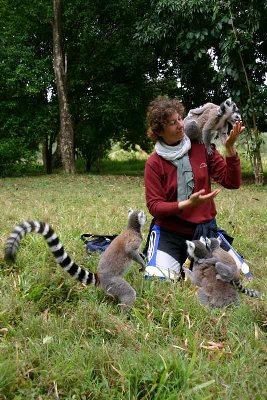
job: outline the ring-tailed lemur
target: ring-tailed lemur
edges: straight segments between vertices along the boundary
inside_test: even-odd
[[[218,238],[206,238],[206,244],[208,248],[211,252],[211,257],[213,257],[217,260],[215,265],[217,273],[216,278],[224,281],[229,282],[237,288],[237,290],[246,295],[252,297],[260,297],[260,293],[258,291],[244,287],[240,279],[240,270],[237,265],[234,259],[227,251],[220,247],[221,240],[218,236]]]
[[[183,266],[183,268],[185,273],[194,284],[199,287],[198,292],[198,298],[202,304],[213,307],[222,307],[233,303],[237,303],[239,299],[238,297],[237,290],[251,297],[259,297],[259,293],[256,291],[244,288],[239,279],[237,279],[237,272],[236,267],[224,263],[220,261],[218,254],[215,257],[207,247],[203,240],[195,240],[191,241],[186,241],[188,254],[193,258],[194,262],[192,271]]]
[[[123,231],[111,242],[109,246],[101,255],[96,274],[85,270],[74,262],[65,251],[63,245],[54,231],[49,224],[38,221],[26,221],[16,225],[14,229],[7,239],[5,249],[5,261],[14,261],[16,256],[21,239],[28,233],[33,232],[39,233],[43,236],[47,243],[58,264],[75,279],[80,281],[85,285],[93,284],[94,285],[100,285],[108,295],[118,298],[119,302],[122,307],[132,306],[136,298],[136,293],[129,283],[124,280],[122,276],[133,260],[141,265],[141,270],[145,269],[144,257],[140,250],[142,239],[141,229],[146,221],[146,217],[144,211],[134,211],[130,209],[128,212],[128,227]]]
[[[184,121],[185,134],[192,140],[196,140],[205,144],[208,154],[212,154],[211,141],[215,134],[220,137],[222,143],[225,144],[228,131],[228,122],[233,126],[236,121],[241,121],[241,114],[235,103],[229,98],[223,102],[220,106],[212,103],[207,103],[200,107],[190,110]]]

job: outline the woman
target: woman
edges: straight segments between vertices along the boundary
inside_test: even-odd
[[[211,190],[210,178],[227,189],[238,189],[241,183],[241,175],[240,160],[235,150],[234,145],[241,132],[245,129],[240,122],[235,123],[225,143],[226,155],[225,160],[213,146],[213,154],[208,155],[204,145],[194,141],[190,142],[184,132],[184,126],[182,117],[184,110],[181,102],[160,97],[150,103],[147,115],[149,126],[147,136],[155,143],[155,152],[148,158],[145,168],[145,181],[146,203],[150,213],[153,217],[153,224],[150,234],[147,256],[148,262],[146,269],[146,275],[153,275],[174,278],[180,274],[180,268],[186,258],[186,240],[192,240],[200,230],[205,232],[216,227],[215,219],[216,211],[214,199],[220,191],[220,189]]]

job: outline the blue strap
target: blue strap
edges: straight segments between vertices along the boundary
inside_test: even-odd
[[[244,260],[236,251],[225,238],[222,233],[221,234],[219,230],[218,233],[221,238],[228,247],[229,245],[229,247],[235,254],[239,260],[241,264],[245,261]]]

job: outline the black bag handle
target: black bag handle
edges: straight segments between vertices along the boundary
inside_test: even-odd
[[[81,235],[80,238],[85,244],[92,239],[92,240],[98,238],[109,239],[111,241],[118,235],[114,234],[116,235],[101,235],[89,233],[85,233]]]

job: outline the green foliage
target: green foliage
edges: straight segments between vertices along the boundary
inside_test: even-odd
[[[90,166],[100,153],[101,158],[109,148],[111,139],[123,141],[129,145],[139,144],[147,148],[147,141],[144,135],[145,129],[144,125],[145,113],[150,97],[154,97],[154,90],[148,83],[145,75],[149,70],[152,74],[157,69],[155,64],[156,56],[152,52],[142,48],[133,38],[135,27],[135,21],[141,14],[145,3],[141,1],[130,3],[122,0],[115,3],[111,1],[85,4],[77,1],[76,5],[65,3],[65,34],[68,38],[66,50],[68,55],[68,71],[69,93],[76,135],[76,146]],[[73,23],[78,13],[80,22]],[[96,149],[92,149],[93,144]]]
[[[91,171],[92,167],[96,161],[98,161],[104,157],[111,146],[111,142],[101,131],[101,126],[96,127],[88,122],[88,123],[84,122],[80,123],[76,126],[76,132],[77,134],[75,144],[78,154],[82,156],[86,163],[86,172]]]
[[[20,175],[38,170],[38,165],[36,165],[36,151],[32,149],[28,149],[24,142],[24,138],[10,137],[12,138],[0,138],[0,165],[1,167],[0,176],[10,176],[14,175],[18,176]]]
[[[253,101],[254,112],[262,126],[264,111],[266,114],[266,102],[263,95],[267,88],[263,86],[266,70],[266,32],[263,28],[266,23],[266,4],[263,0],[257,3],[245,2],[234,1],[223,3],[212,0],[204,2],[195,0],[178,2],[169,0],[167,1],[154,1],[143,20],[138,23],[136,37],[143,43],[149,43],[160,46],[166,50],[161,53],[179,70],[184,100],[190,106],[203,103],[209,98],[216,100],[230,94],[242,108],[245,118],[247,114],[245,107],[249,101]],[[244,67],[245,67],[251,92],[251,97],[245,75]],[[216,71],[211,64],[211,60],[216,64]],[[202,92],[198,87],[198,83],[202,83]],[[195,99],[189,92],[191,86]],[[193,72],[188,76],[191,67]],[[251,116],[247,123],[251,122]]]
[[[266,95],[266,64],[267,60],[266,35],[267,12],[266,1],[262,0],[258,2],[231,0],[224,3],[212,0],[206,2],[195,0],[178,2],[174,0],[166,1],[153,1],[143,20],[137,23],[137,30],[136,37],[143,44],[150,44],[162,48],[161,57],[167,60],[172,69],[178,71],[177,76],[181,85],[181,94],[185,104],[188,108],[205,103],[206,101],[221,102],[223,98],[231,96],[241,109],[242,118],[248,129],[247,134],[247,149],[251,162],[257,184],[263,184],[263,178],[261,155],[261,142],[258,132],[267,130],[266,119],[267,108]]]
[[[161,93],[182,99],[187,109],[211,101],[218,103],[231,95],[240,107],[249,135],[248,141],[260,152],[257,131],[266,131],[266,86],[264,82],[266,71],[266,2],[262,0],[255,2],[231,0],[223,3],[212,0],[203,1],[197,0],[154,0],[150,3],[140,0],[130,2],[125,0],[89,2],[65,0],[62,22],[63,50],[66,63],[68,94],[74,125],[77,154],[83,157],[89,170],[109,150],[111,141],[120,141],[125,148],[131,149],[137,143],[147,152],[150,148],[145,133],[145,114],[149,101]],[[29,159],[23,154],[36,150],[45,140],[49,155],[59,130],[58,108],[52,59],[52,3],[45,0],[39,1],[1,0],[0,20],[3,27],[1,39],[0,56],[3,61],[0,66],[0,93],[1,97],[0,140],[15,138],[23,153],[14,152],[14,162]]]
[[[214,10],[213,20],[215,25],[220,27],[215,35],[225,37],[219,41],[219,45],[216,51],[218,59],[219,74],[217,76],[227,87],[228,92],[234,97],[242,109],[242,115],[245,122],[248,127],[254,128],[255,124],[262,129],[266,129],[265,115],[267,111],[266,94],[266,86],[263,85],[265,77],[267,56],[266,47],[263,42],[266,42],[266,33],[261,29],[266,22],[266,12],[266,4],[263,0],[256,4],[249,2],[243,2],[242,7],[238,1],[225,2],[223,9],[217,5]],[[239,9],[238,13],[235,11]]]
[[[1,0],[0,18],[2,29],[0,52],[1,61],[0,68],[0,104],[1,108],[0,125],[0,136],[1,148],[0,165],[2,170],[11,172],[14,164],[19,163],[29,164],[35,155],[39,145],[46,137],[54,137],[58,127],[58,113],[53,106],[53,101],[48,102],[48,93],[53,90],[54,82],[54,76],[52,62],[51,23],[51,5],[44,1],[22,2]]]

